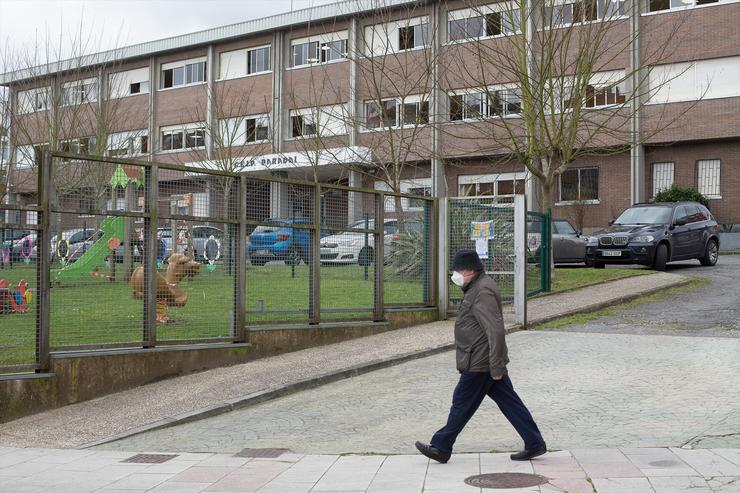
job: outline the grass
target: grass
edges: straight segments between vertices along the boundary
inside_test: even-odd
[[[634,299],[624,303],[590,312],[580,313],[559,318],[540,324],[533,325],[531,328],[544,330],[549,329],[555,329],[575,325],[582,325],[604,317],[611,316],[619,312],[633,308],[643,304],[662,300],[676,295],[685,292],[705,286],[710,282],[705,278],[692,278],[688,283]]]
[[[51,290],[50,341],[52,349],[84,345],[135,344],[143,339],[143,300],[132,299],[130,283],[91,277],[82,284],[53,286]],[[166,311],[175,323],[157,325],[157,339],[161,341],[212,338],[229,338],[232,333],[232,315],[234,295],[234,279],[220,265],[211,273],[203,265],[198,276],[181,281],[180,287],[189,295],[185,307],[169,307]],[[247,318],[249,323],[275,323],[281,321],[306,321],[309,301],[309,268],[304,264],[295,267],[295,272],[288,266],[278,264],[247,268]],[[322,320],[357,318],[367,318],[373,306],[374,294],[374,271],[369,269],[367,281],[362,267],[352,265],[336,267],[321,267],[321,300]],[[13,269],[0,269],[0,279],[6,279],[12,287],[25,278],[34,292],[34,297],[27,313],[0,315],[0,365],[24,364],[34,362],[35,349],[37,285],[35,267],[15,265]],[[423,286],[419,279],[401,279],[386,268],[387,274],[384,286],[384,299],[387,304],[423,303]],[[356,309],[335,313],[330,312],[334,309]]]
[[[656,272],[646,269],[624,268],[607,268],[603,269],[585,268],[570,268],[558,267],[555,271],[552,281],[552,292],[561,292],[619,279],[635,276],[653,274]]]
[[[51,321],[50,342],[52,349],[86,345],[125,344],[136,345],[143,337],[143,301],[133,299],[129,283],[91,277],[83,283],[51,287]],[[185,307],[171,307],[166,310],[174,323],[157,326],[158,341],[215,338],[229,338],[233,331],[231,322],[234,296],[234,279],[219,265],[213,273],[202,266],[199,275],[182,281],[180,287],[189,295]],[[277,264],[247,268],[247,321],[251,324],[306,321],[309,302],[309,267],[304,264],[294,267]],[[375,294],[372,268],[368,269],[368,280],[365,279],[365,269],[356,265],[342,266],[322,266],[320,288],[322,320],[351,319],[367,319],[371,311]],[[0,365],[22,364],[34,361],[36,322],[35,313],[37,297],[36,267],[16,264],[13,269],[0,269],[0,279],[7,279],[12,287],[25,278],[35,293],[28,313],[0,315]],[[569,269],[557,269],[554,282],[554,292],[635,275],[642,275],[652,271],[633,269]],[[420,279],[405,279],[394,275],[391,267],[386,267],[384,297],[386,304],[424,304],[423,286]],[[513,295],[513,286],[501,285],[503,296]],[[538,279],[537,267],[530,266],[530,281]],[[458,293],[460,289],[452,284],[450,293]]]

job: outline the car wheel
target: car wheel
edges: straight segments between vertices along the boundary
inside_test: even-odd
[[[656,249],[654,260],[652,266],[652,270],[664,271],[666,268],[666,264],[668,260],[668,247],[664,244],[659,244]]]
[[[605,268],[605,264],[603,262],[597,261],[593,261],[593,267],[597,269],[603,269]]]
[[[706,249],[704,254],[700,259],[701,265],[706,266],[713,266],[717,263],[718,257],[718,246],[716,240],[710,239],[707,243]]]
[[[584,262],[587,267],[594,267],[594,260],[590,258],[586,258]]]
[[[358,264],[363,267],[371,265],[374,261],[374,251],[372,247],[363,247],[360,251],[358,257]]]

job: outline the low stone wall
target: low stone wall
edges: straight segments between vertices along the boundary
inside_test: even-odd
[[[720,233],[720,251],[727,252],[740,252],[740,233]]]
[[[318,326],[278,327],[251,329],[249,344],[226,344],[178,347],[159,347],[151,349],[137,349],[115,350],[85,353],[62,353],[52,354],[49,374],[10,376],[0,376],[0,423],[45,410],[87,400],[167,378],[220,367],[243,363],[260,358],[365,336],[437,320],[437,309],[417,310],[388,310],[386,323],[329,324]]]

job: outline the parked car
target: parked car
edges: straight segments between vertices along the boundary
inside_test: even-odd
[[[369,265],[375,260],[374,241],[374,235],[360,232],[343,232],[322,238],[320,255],[322,264],[350,264],[357,263],[363,266]],[[399,228],[397,219],[386,219],[384,223],[384,259],[388,259],[392,252],[394,241],[398,238]],[[423,225],[422,221],[408,219],[403,222],[407,231],[422,231]],[[354,229],[372,229],[376,226],[374,220],[362,220],[350,225]]]
[[[691,259],[697,259],[705,266],[715,265],[718,259],[719,241],[719,227],[715,219],[706,207],[696,202],[677,202],[675,203],[655,203],[639,204],[627,209],[605,229],[598,232],[589,237],[586,250],[587,259],[597,268],[602,268],[607,264],[636,264],[645,265],[657,270],[664,270],[667,262]]]
[[[582,263],[586,262],[586,238],[584,238],[579,230],[575,229],[569,221],[562,219],[552,219],[552,244],[554,264],[563,264]],[[533,252],[534,262],[538,258],[541,242],[540,223],[531,221],[528,224],[528,245],[530,252]]]
[[[308,261],[310,257],[310,233],[309,229],[294,228],[293,225],[309,225],[311,220],[300,218],[273,218],[267,220],[268,225],[257,226],[250,236],[247,248],[249,258],[252,265],[261,266],[270,261],[283,260],[288,264],[297,265],[301,260]]]
[[[190,234],[185,226],[177,226],[177,236],[174,243],[175,249],[173,251],[172,228],[167,227],[159,228],[158,237],[164,242],[166,250],[165,255],[167,259],[174,251],[179,252],[188,252],[190,245],[190,239],[192,236],[194,260],[202,262],[205,262],[204,254],[206,241],[212,236],[220,242],[224,241],[225,235],[224,231],[216,227],[205,225],[192,225]]]
[[[27,256],[30,252],[29,260],[35,261],[37,257],[37,249],[36,247],[37,235],[36,231],[20,229],[2,229],[0,232],[0,244],[5,245],[10,249],[9,253],[11,262],[19,262],[23,260],[22,248],[24,248],[24,238],[29,236],[31,243],[31,251],[27,252]]]
[[[69,241],[68,255],[66,261],[70,263],[75,261],[81,257],[95,242],[103,236],[103,231],[92,228],[73,228],[75,229],[66,230],[61,233],[61,238]],[[53,235],[50,242],[51,261],[58,261],[57,248],[59,235]]]

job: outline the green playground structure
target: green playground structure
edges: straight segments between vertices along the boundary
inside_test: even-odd
[[[117,217],[109,216],[101,223],[100,228],[103,232],[103,236],[98,240],[77,260],[57,270],[53,280],[56,283],[72,282],[90,279],[93,271],[102,264],[103,264],[111,252],[108,245],[109,240],[114,237],[118,238],[123,245],[124,241],[124,217]]]

